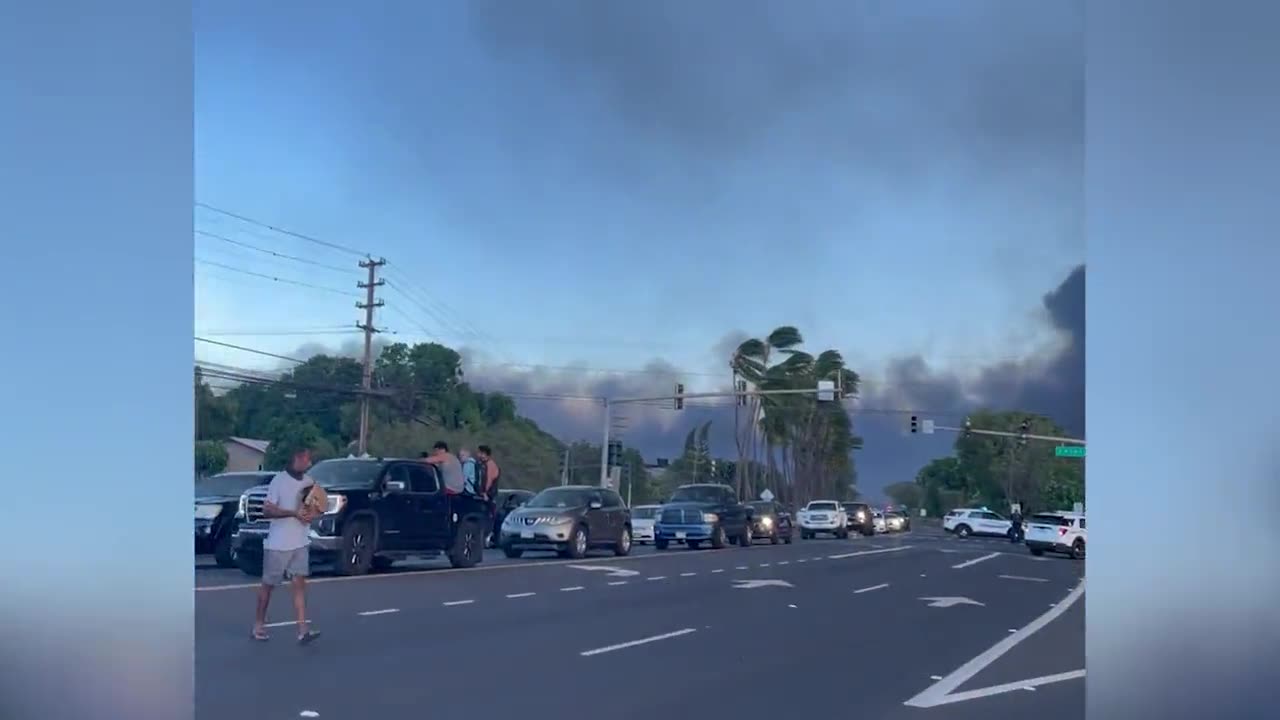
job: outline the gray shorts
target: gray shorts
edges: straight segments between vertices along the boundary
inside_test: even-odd
[[[309,548],[305,546],[292,550],[283,551],[264,549],[262,584],[273,586],[281,584],[286,578],[305,577],[309,576]]]

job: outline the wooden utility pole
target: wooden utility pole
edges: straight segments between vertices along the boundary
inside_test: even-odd
[[[357,327],[364,331],[364,348],[362,366],[362,391],[360,403],[360,422],[357,455],[362,457],[367,451],[369,428],[369,401],[372,388],[372,373],[373,367],[372,336],[380,330],[374,326],[374,310],[384,305],[384,301],[375,298],[375,289],[386,282],[376,278],[376,270],[386,264],[385,259],[374,260],[371,256],[359,262],[359,266],[367,270],[367,281],[358,283],[358,287],[366,290],[366,298],[364,303],[357,302],[356,307],[365,311],[364,324],[357,323]]]

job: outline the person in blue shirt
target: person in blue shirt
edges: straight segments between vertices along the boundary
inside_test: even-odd
[[[481,489],[477,486],[478,474],[478,470],[477,461],[468,449],[464,448],[459,451],[458,456],[462,466],[464,481],[464,493],[475,495],[479,493]]]

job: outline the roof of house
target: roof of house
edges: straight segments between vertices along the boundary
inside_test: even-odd
[[[229,437],[228,441],[244,446],[261,453],[265,454],[270,443],[269,441],[265,440],[253,439],[237,437]]]

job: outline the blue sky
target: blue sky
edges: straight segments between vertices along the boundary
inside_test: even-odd
[[[552,2],[531,4],[439,1],[363,11],[298,3],[196,2],[196,199],[282,228],[385,256],[391,263],[381,322],[409,340],[433,337],[468,350],[474,374],[497,386],[585,387],[607,378],[601,373],[522,370],[522,363],[638,371],[658,360],[663,373],[627,373],[665,386],[671,373],[700,388],[716,383],[726,339],[788,323],[798,325],[813,345],[841,349],[882,398],[892,396],[893,367],[908,358],[924,360],[929,375],[973,381],[994,365],[1050,354],[1061,346],[1040,300],[1084,260],[1080,11],[1004,2],[880,4],[812,1],[780,14],[776,4],[650,3],[648,12],[614,3]],[[352,272],[284,260],[201,235],[195,238],[196,258],[352,292],[351,296],[276,283],[205,265],[196,267],[196,331],[249,332],[325,328],[355,323],[356,258],[197,208],[197,229]],[[220,339],[285,354],[351,337],[249,335]],[[198,358],[246,367],[275,364],[269,359],[202,345]],[[663,420],[672,434],[692,420]]]

